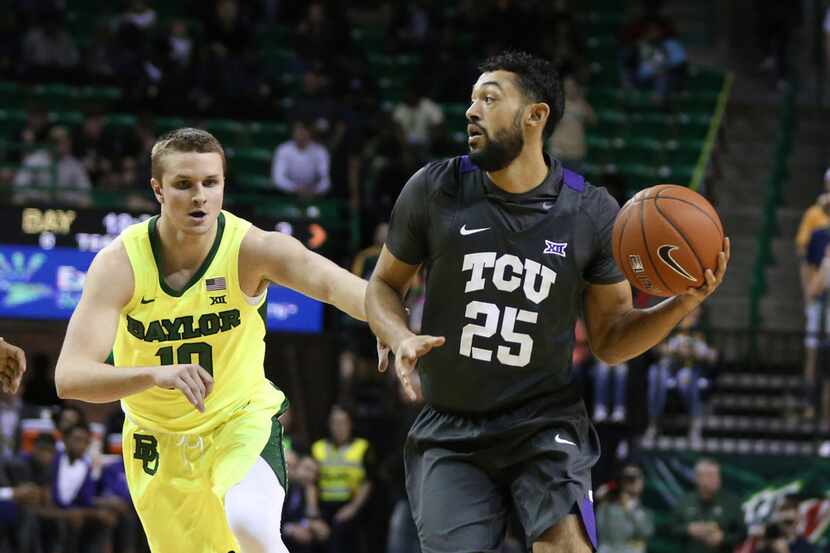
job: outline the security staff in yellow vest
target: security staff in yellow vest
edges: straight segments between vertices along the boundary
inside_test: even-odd
[[[357,543],[356,522],[372,491],[372,479],[374,467],[374,454],[366,439],[352,437],[352,416],[344,406],[335,405],[330,412],[329,422],[330,438],[317,441],[312,445],[312,455],[320,466],[320,476],[318,482],[320,514],[333,528],[328,551],[340,553],[351,553],[356,551]]]

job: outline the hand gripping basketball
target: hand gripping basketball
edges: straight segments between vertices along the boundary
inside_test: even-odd
[[[397,375],[401,382],[408,397],[414,401],[418,399],[420,395],[420,390],[416,390],[416,386],[414,380],[413,375],[418,359],[430,352],[433,348],[442,346],[445,342],[445,338],[426,335],[414,336],[407,339],[400,343],[396,352],[395,363]]]

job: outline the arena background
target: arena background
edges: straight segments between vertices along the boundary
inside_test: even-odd
[[[91,257],[127,226],[159,212],[149,188],[149,149],[160,133],[186,125],[208,129],[222,141],[227,153],[226,207],[266,229],[292,233],[313,249],[368,277],[377,254],[378,234],[403,183],[426,160],[465,154],[467,101],[479,60],[506,48],[527,50],[554,59],[569,82],[567,125],[554,139],[549,150],[623,202],[640,189],[659,183],[685,184],[705,194],[715,205],[732,240],[732,261],[725,281],[688,335],[708,348],[706,355],[658,349],[630,362],[626,373],[599,368],[582,347],[575,357],[602,440],[604,454],[594,473],[596,501],[616,502],[622,465],[633,461],[646,473],[642,504],[654,514],[656,531],[632,546],[654,551],[703,551],[678,529],[678,506],[694,488],[694,462],[705,456],[720,462],[724,488],[739,499],[741,528],[735,542],[708,550],[772,550],[782,513],[795,508],[798,532],[817,550],[829,550],[825,531],[830,521],[830,423],[814,381],[805,380],[805,301],[799,272],[804,254],[793,240],[807,207],[830,205],[822,193],[830,189],[830,99],[827,64],[830,53],[830,11],[823,0],[658,0],[642,2],[605,0],[353,1],[309,2],[274,0],[165,1],[7,0],[0,11],[0,335],[27,350],[29,371],[20,397],[0,396],[0,489],[27,482],[11,469],[30,452],[39,433],[55,435],[67,404],[78,405],[94,429],[90,456],[95,476],[120,457],[118,405],[82,405],[58,399],[52,377],[67,320],[78,300]],[[291,399],[290,446],[298,461],[326,434],[332,404],[346,404],[354,417],[354,433],[372,443],[372,497],[358,516],[360,535],[355,547],[325,541],[297,551],[416,551],[412,529],[392,515],[405,512],[400,451],[407,424],[418,408],[404,401],[392,377],[375,374],[373,343],[368,328],[291,291],[269,290],[266,372]],[[144,548],[128,509],[77,524],[52,512],[45,493],[36,517],[44,520],[27,539],[9,511],[0,509],[0,551],[140,551]],[[278,147],[296,137],[299,123],[328,154],[327,177],[297,192],[275,181]],[[649,427],[649,406],[661,361],[681,359],[700,395],[702,417],[690,420],[679,371],[658,382],[668,392],[658,431]],[[628,393],[622,402],[601,403],[598,388],[621,384]],[[828,371],[821,323],[816,350],[819,373]],[[417,318],[420,297],[417,288],[409,301]],[[830,224],[826,214],[810,231]],[[657,300],[638,294],[638,306]],[[504,550],[523,550],[514,539]],[[35,483],[50,486],[49,474]]]

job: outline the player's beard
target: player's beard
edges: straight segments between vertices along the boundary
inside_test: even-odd
[[[491,172],[502,170],[508,166],[518,157],[524,146],[524,139],[521,124],[521,111],[519,111],[510,127],[497,131],[491,138],[488,134],[486,145],[477,151],[469,153],[471,161],[484,171]]]

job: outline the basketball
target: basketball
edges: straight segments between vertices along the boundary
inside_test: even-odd
[[[632,285],[649,294],[657,296],[672,296],[705,285],[705,270],[717,270],[718,254],[723,250],[724,232],[720,218],[711,204],[701,195],[687,187],[663,184],[640,191],[623,206],[618,215],[613,228],[613,252],[616,263]]]

